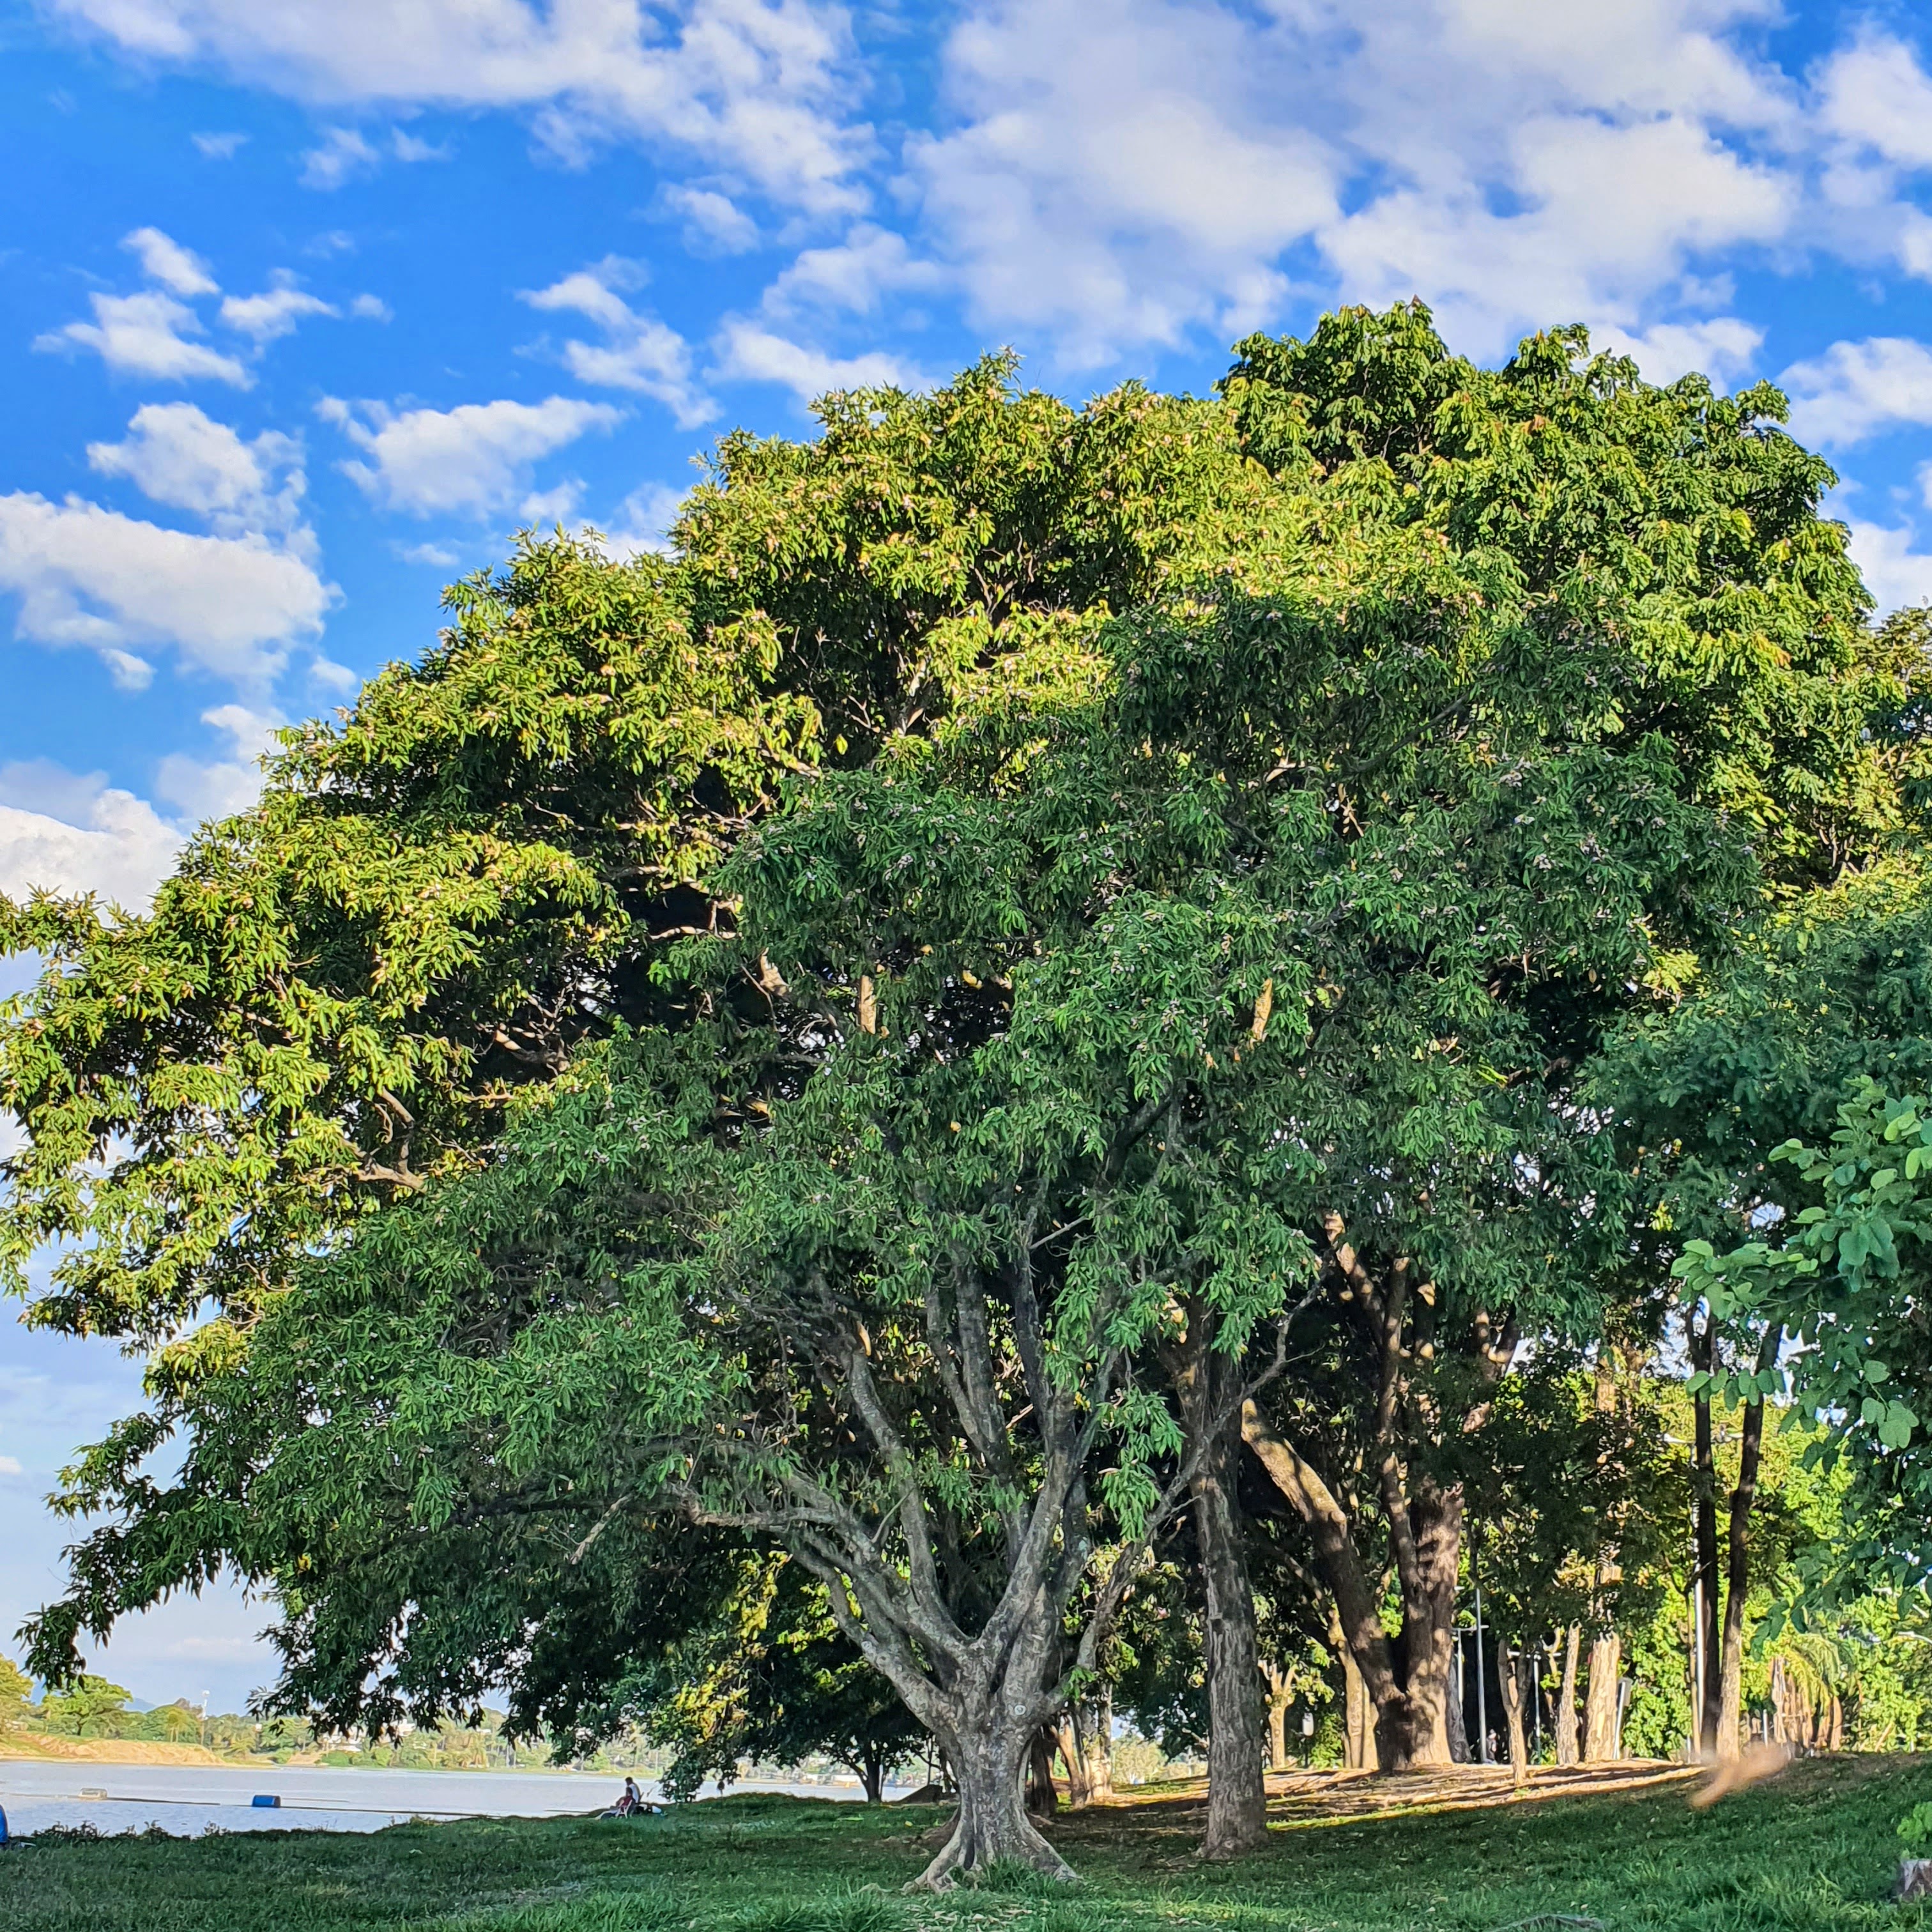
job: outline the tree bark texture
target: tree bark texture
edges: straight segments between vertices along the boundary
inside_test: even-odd
[[[1294,1696],[1291,1681],[1273,1659],[1265,1660],[1263,1667],[1267,1689],[1266,1703],[1269,1741],[1269,1762],[1270,1769],[1279,1774],[1289,1769],[1286,1719]]]
[[[1716,1754],[1721,1762],[1737,1758],[1742,1753],[1742,1658],[1744,1614],[1750,1587],[1750,1525],[1760,1469],[1765,1406],[1761,1397],[1745,1404],[1742,1422],[1738,1481],[1727,1498],[1725,1604],[1721,1634]],[[1782,1340],[1782,1328],[1771,1328],[1762,1337],[1754,1367],[1760,1373],[1775,1361]]]
[[[1552,1718],[1555,1731],[1556,1763],[1560,1766],[1573,1766],[1579,1762],[1579,1731],[1576,1700],[1580,1646],[1580,1627],[1572,1623],[1565,1633],[1564,1659]]]
[[[1583,1760],[1587,1763],[1612,1762],[1621,1758],[1619,1688],[1622,1672],[1622,1642],[1620,1636],[1612,1630],[1594,1639],[1589,1652],[1586,1705]]]
[[[1022,1802],[1022,1781],[1038,1730],[1030,1724],[1016,1724],[986,1708],[974,1714],[980,1720],[962,1726],[960,1736],[945,1740],[961,1801],[952,1834],[916,1883],[930,1886],[944,1882],[955,1870],[976,1869],[1000,1860],[1014,1860],[1061,1876],[1071,1876],[1070,1870],[1029,1817]]]
[[[1212,1859],[1242,1856],[1264,1844],[1267,1828],[1264,1760],[1267,1732],[1255,1606],[1246,1566],[1235,1484],[1242,1428],[1238,1363],[1214,1348],[1212,1316],[1197,1301],[1189,1304],[1187,1334],[1170,1363],[1186,1441],[1196,1452],[1196,1471],[1192,1485],[1193,1517],[1204,1589],[1204,1667],[1209,1706],[1208,1806],[1204,1854]]]
[[[1412,1282],[1410,1261],[1399,1256],[1373,1268],[1355,1246],[1336,1213],[1322,1221],[1328,1244],[1327,1276],[1373,1352],[1372,1412],[1366,1415],[1365,1474],[1376,1486],[1402,1606],[1402,1627],[1394,1640],[1382,1630],[1381,1579],[1370,1576],[1348,1507],[1302,1449],[1252,1402],[1244,1410],[1243,1436],[1278,1490],[1308,1526],[1322,1575],[1335,1597],[1340,1628],[1373,1711],[1377,1762],[1388,1772],[1433,1767],[1452,1762],[1448,1704],[1464,1502],[1460,1486],[1438,1484],[1412,1449],[1472,1424],[1474,1412],[1450,1420],[1438,1413],[1430,1384],[1413,1382],[1414,1364],[1432,1358],[1437,1344],[1437,1292],[1430,1283]],[[1478,1311],[1460,1340],[1486,1381],[1502,1374],[1515,1350],[1514,1328]]]
[[[1712,1407],[1707,1385],[1694,1396],[1694,1592],[1702,1640],[1702,1694],[1696,1716],[1696,1754],[1707,1758],[1717,1752],[1721,1707],[1722,1653],[1721,1613],[1718,1598],[1720,1572],[1714,1439]],[[1708,1372],[1714,1366],[1714,1323],[1708,1316],[1700,1331],[1687,1312],[1690,1358],[1694,1368]]]
[[[1052,1760],[1055,1741],[1052,1731],[1044,1726],[1034,1732],[1028,1748],[1025,1808],[1029,1814],[1038,1817],[1052,1817],[1058,1808],[1058,1792],[1052,1774]]]
[[[1340,1659],[1344,1678],[1344,1766],[1349,1770],[1374,1772],[1379,1768],[1375,1750],[1373,1706],[1358,1664],[1345,1636],[1338,1613],[1331,1600],[1329,1610],[1328,1647]]]
[[[1509,1757],[1514,1784],[1520,1786],[1528,1781],[1528,1754],[1525,1717],[1529,1665],[1527,1655],[1520,1647],[1499,1644],[1497,1652],[1498,1674],[1508,1736]]]
[[[1082,1700],[1074,1712],[1074,1724],[1084,1764],[1088,1802],[1107,1802],[1114,1796],[1112,1773],[1112,1685],[1102,1682],[1095,1696]]]

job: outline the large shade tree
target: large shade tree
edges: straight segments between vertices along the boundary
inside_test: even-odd
[[[1258,1824],[1260,1703],[1232,1464],[1234,1435],[1286,1450],[1396,1764],[1437,1755],[1460,1510],[1454,1427],[1520,1334],[1592,1319],[1586,1259],[1616,1175],[1573,1096],[1604,1027],[1722,949],[1766,862],[1793,878],[1827,872],[1903,806],[1874,714],[1901,692],[1818,495],[1829,473],[1775,428],[1776,398],[1653,388],[1563,333],[1488,373],[1449,357],[1418,310],[1328,321],[1307,344],[1246,344],[1224,406],[1120,393],[1076,414],[980,369],[934,397],[835,399],[813,445],[728,441],[664,561],[622,566],[548,544],[494,586],[425,666],[391,674],[342,727],[293,746],[260,812],[206,836],[145,922],[44,903],[10,914],[10,938],[61,956],[0,1044],[0,1094],[34,1136],[14,1174],[10,1246],[79,1237],[42,1318],[156,1340],[212,1294],[221,1316],[163,1356],[152,1409],[82,1466],[73,1504],[107,1512],[36,1655],[58,1670],[79,1631],[229,1561],[284,1592],[292,1676],[338,1699],[445,1694],[464,1615],[441,1608],[479,1551],[499,1571],[489,1642],[512,1672],[546,1631],[527,1579],[556,1576],[574,1604],[679,1534],[763,1539],[817,1576],[844,1633],[947,1745],[968,1799],[939,1865],[1045,1852],[1017,1810],[1008,1762],[1078,1689],[1149,1532],[1189,1502],[1210,1592],[1210,1690],[1228,1844]],[[1409,1533],[1395,1648],[1349,1580],[1373,1535]],[[1342,1500],[1301,1425],[1365,1447],[1373,1480]],[[142,1462],[175,1430],[192,1444],[181,1482],[158,1488]],[[1270,1380],[1292,1315],[1316,1369]]]
[[[1898,626],[1876,634],[1840,527],[1818,514],[1830,470],[1782,431],[1784,399],[1767,386],[1724,398],[1699,376],[1660,388],[1570,329],[1531,338],[1503,369],[1485,371],[1448,353],[1420,307],[1327,317],[1306,340],[1250,338],[1225,385],[1250,453],[1325,506],[1346,504],[1360,527],[1436,543],[1497,620],[1481,634],[1508,648],[1431,656],[1414,640],[1354,638],[1321,704],[1292,716],[1244,691],[1280,737],[1282,778],[1318,790],[1366,845],[1406,837],[1408,860],[1384,890],[1412,896],[1408,939],[1334,975],[1349,990],[1315,1033],[1324,1084],[1364,1090],[1304,1225],[1322,1235],[1328,1298],[1317,1376],[1287,1382],[1250,1418],[1249,1439],[1310,1526],[1384,1717],[1383,1762],[1448,1754],[1443,1694],[1461,1538],[1458,1441],[1519,1342],[1545,1328],[1581,1336],[1597,1328],[1605,1294],[1652,1298],[1664,1267],[1621,1273],[1622,1168],[1588,1094],[1594,1056],[1622,1016],[1665,1006],[1706,964],[1724,961],[1766,886],[1808,886],[1877,856],[1918,820],[1910,725],[1918,650]],[[1633,781],[1640,795],[1702,812],[1736,864],[1675,879],[1640,864],[1612,884],[1619,845],[1564,813],[1602,812]],[[1430,1144],[1409,1125],[1429,1074],[1468,1098],[1460,1130]],[[1374,1582],[1384,1546],[1401,1580],[1402,1630],[1385,1638]],[[1479,779],[1528,784],[1520,812],[1482,818]],[[1422,988],[1455,988],[1454,1016],[1430,1029]],[[1522,908],[1483,906],[1479,894],[1521,886]],[[1468,1284],[1445,1302],[1437,1274],[1446,1264]],[[1603,872],[1562,874],[1564,854]]]

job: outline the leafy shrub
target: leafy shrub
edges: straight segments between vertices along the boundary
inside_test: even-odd
[[[1932,1802],[1922,1802],[1912,1808],[1898,1823],[1898,1834],[1906,1856],[1916,1858],[1932,1856]]]

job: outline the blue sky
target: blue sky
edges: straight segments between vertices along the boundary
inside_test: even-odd
[[[0,891],[43,882],[140,902],[194,822],[248,799],[266,731],[344,700],[364,676],[432,640],[442,583],[499,556],[519,523],[593,523],[621,548],[653,543],[709,441],[731,425],[802,434],[809,396],[831,385],[937,379],[991,346],[1017,346],[1030,379],[1077,400],[1126,377],[1202,390],[1247,329],[1300,330],[1334,302],[1424,296],[1454,346],[1498,360],[1531,328],[1580,320],[1661,380],[1700,367],[1726,386],[1773,376],[1845,478],[1835,502],[1882,605],[1932,598],[1932,35],[1924,8],[1683,0],[964,0],[950,6],[766,0],[0,0],[0,171],[13,185],[0,239]],[[135,1396],[135,1364],[8,1326],[0,1334],[0,1633],[55,1586],[61,1532],[40,1503],[65,1455]],[[140,1695],[240,1701],[265,1673],[260,1611],[230,1593],[166,1609],[118,1634],[104,1660]]]

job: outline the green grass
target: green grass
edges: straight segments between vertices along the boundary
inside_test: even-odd
[[[900,1893],[929,1856],[916,1841],[942,1815],[933,1808],[878,1808],[763,1796],[728,1799],[646,1821],[480,1822],[399,1826],[370,1836],[289,1833],[26,1842],[0,1856],[0,1928],[8,1932],[1558,1932],[1564,1915],[1620,1932],[1848,1932],[1853,1928],[1932,1932],[1932,1910],[1887,1904],[1900,1815],[1932,1792],[1932,1760],[1893,1757],[1814,1761],[1699,1814],[1679,1787],[1367,1820],[1282,1817],[1266,1852],[1228,1867],[1206,1867],[1192,1855],[1199,1812],[1192,1804],[1156,1803],[1063,1819],[1054,1834],[1082,1878],[1070,1888],[1010,1871],[938,1899]]]

